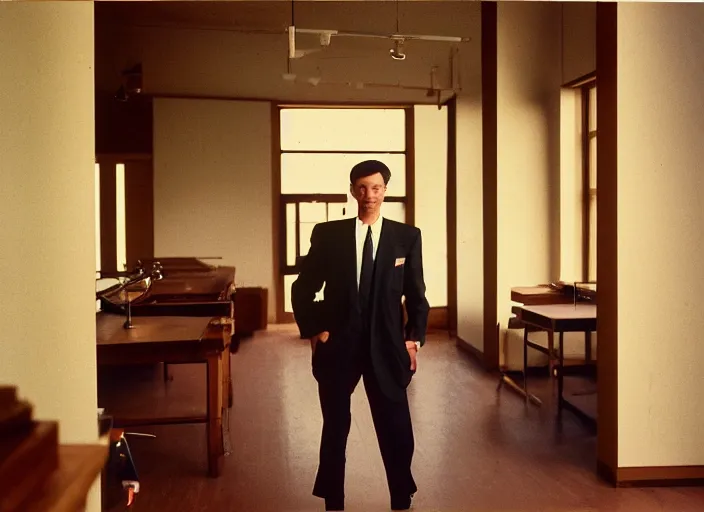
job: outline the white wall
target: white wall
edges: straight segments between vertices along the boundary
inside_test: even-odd
[[[236,266],[236,286],[261,286],[269,289],[269,320],[275,319],[275,292],[273,276],[272,214],[271,105],[265,102],[158,99],[154,105],[154,185],[155,253],[159,256],[220,256],[224,259],[213,263]]]
[[[567,83],[596,70],[596,2],[573,2],[562,2],[563,45],[562,68],[562,83]]]
[[[0,156],[0,279],[2,286],[0,297],[0,383],[17,386],[21,396],[35,405],[35,418],[59,422],[60,441],[66,443],[96,442],[97,438],[97,416],[95,314],[94,147],[93,4],[88,2],[52,3],[0,3]],[[99,511],[99,494],[94,493],[88,510]]]
[[[60,420],[62,440],[76,442],[94,440],[97,434],[96,409],[94,286],[95,257],[94,206],[94,145],[92,3],[78,3],[2,4],[0,8],[0,119],[0,144],[2,183],[0,190],[1,268],[3,292],[0,296],[2,347],[0,362],[0,381],[16,384],[24,396],[36,405],[37,417]]]
[[[416,106],[414,110],[415,126],[415,224],[422,231],[424,273],[427,291],[426,295],[431,307],[446,307],[448,298],[447,263],[447,131],[447,106],[439,110],[436,106]]]
[[[458,97],[456,126],[457,140],[457,188],[457,307],[458,313],[457,336],[483,353],[483,320],[484,310],[483,297],[484,275],[483,252],[483,206],[482,183],[482,122],[481,99],[478,94],[475,98]]]
[[[701,139],[704,129],[704,100],[701,89],[704,78],[704,7],[700,4],[628,4],[618,5],[617,76],[618,161],[617,225],[618,291],[618,467],[704,465],[704,446],[700,440],[704,421],[704,396],[697,391],[702,386],[701,363],[704,359],[704,346],[701,342],[704,320],[701,310],[701,291],[704,286],[704,242],[703,173],[704,149]]]
[[[561,8],[559,4],[527,2],[499,2],[497,14],[497,98],[498,161],[497,166],[497,276],[497,294],[498,320],[503,332],[511,314],[510,288],[516,286],[528,286],[557,279],[559,270],[559,168],[561,56]],[[510,341],[509,363],[522,361],[522,342]]]

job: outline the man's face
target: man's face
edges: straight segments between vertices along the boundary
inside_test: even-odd
[[[359,178],[355,183],[351,185],[351,193],[357,201],[361,212],[374,213],[380,210],[381,204],[383,203],[386,187],[381,173],[377,173],[370,176]]]

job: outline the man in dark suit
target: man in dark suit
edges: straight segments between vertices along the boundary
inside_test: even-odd
[[[351,420],[350,405],[352,393],[362,376],[369,403],[389,486],[392,510],[410,509],[412,496],[417,490],[411,471],[414,441],[406,390],[417,368],[417,352],[424,342],[429,307],[426,299],[422,262],[422,245],[420,229],[380,217],[380,210],[391,174],[387,166],[380,161],[371,160],[358,163],[350,172],[351,192],[358,203],[357,218],[317,224],[313,230],[309,252],[301,264],[298,277],[292,287],[292,305],[301,336],[311,340],[313,376],[317,379],[323,420],[319,467],[313,491],[314,495],[325,499],[326,510],[343,510],[346,446]],[[315,294],[324,287],[324,300],[315,301]],[[404,329],[403,296],[407,319]]]

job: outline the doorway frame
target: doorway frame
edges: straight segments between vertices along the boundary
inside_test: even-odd
[[[277,324],[294,322],[293,314],[285,311],[285,296],[284,277],[291,269],[286,265],[285,198],[286,194],[281,194],[281,147],[280,116],[283,109],[303,108],[338,109],[403,109],[405,116],[405,150],[397,153],[405,155],[405,163],[406,192],[404,198],[386,198],[385,202],[404,202],[406,223],[415,226],[415,157],[414,106],[402,104],[325,104],[311,104],[303,103],[287,104],[271,102],[271,110],[272,169],[273,269],[275,280],[275,318]],[[318,197],[336,196],[336,194],[296,194],[296,196],[313,198]],[[325,151],[325,153],[354,153],[354,151]],[[364,151],[366,155],[375,151]]]

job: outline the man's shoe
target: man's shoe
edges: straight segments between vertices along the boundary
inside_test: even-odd
[[[412,500],[414,496],[414,493],[410,494],[411,495],[400,497],[393,497],[391,501],[391,510],[395,511],[404,510],[409,510],[412,505]]]
[[[325,511],[344,511],[344,499],[331,499],[325,498]]]

